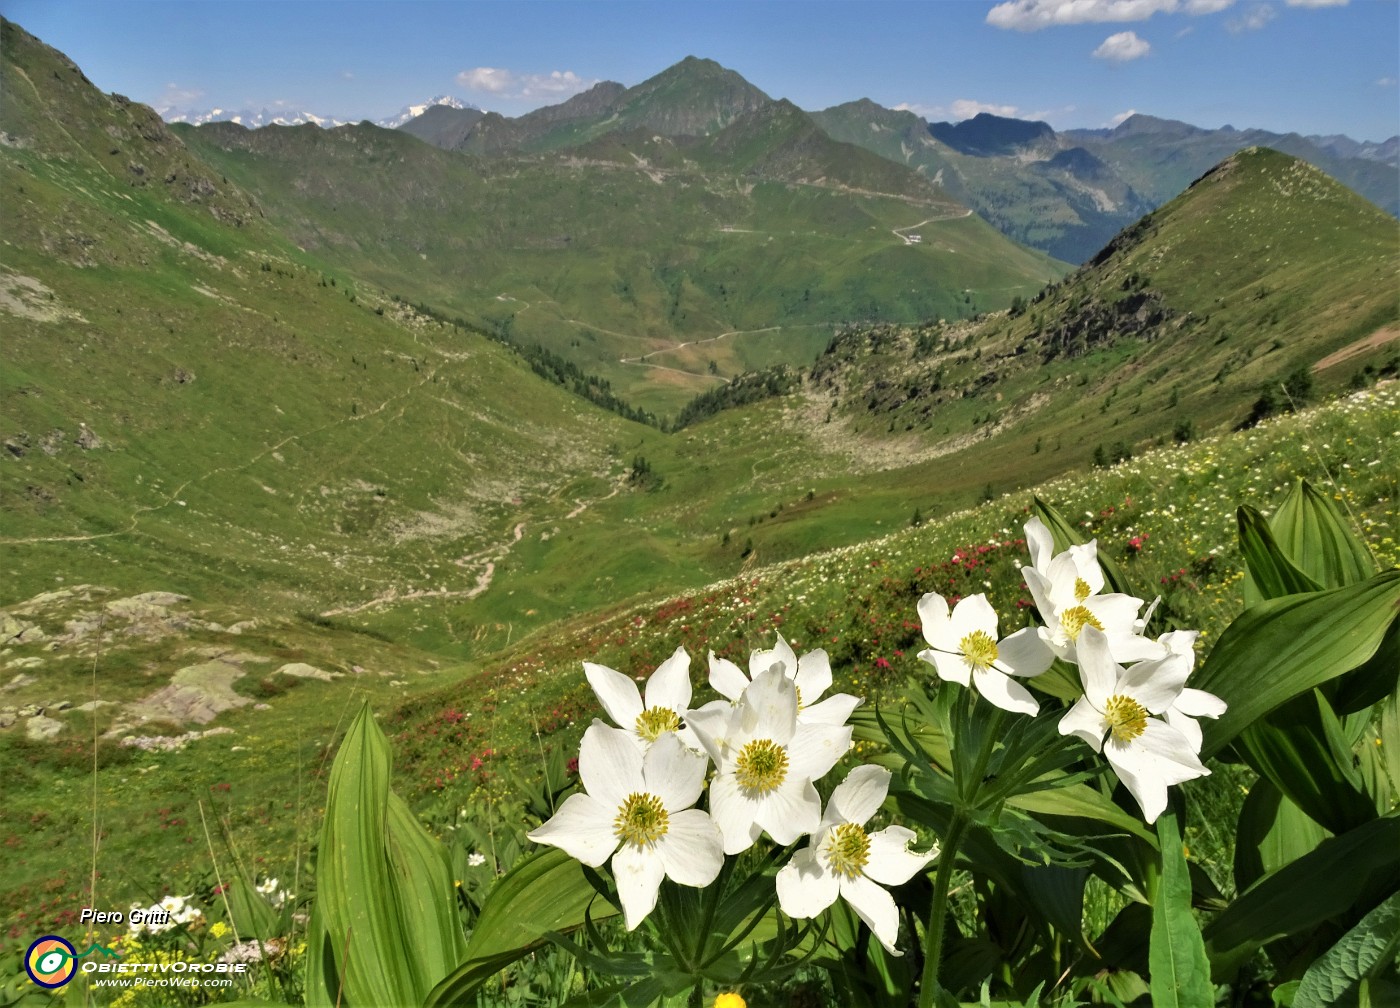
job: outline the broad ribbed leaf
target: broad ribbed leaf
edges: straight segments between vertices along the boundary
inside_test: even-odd
[[[1263,600],[1320,590],[1323,586],[1300,570],[1280,548],[1267,522],[1257,510],[1248,506],[1241,506],[1237,512],[1238,533],[1242,554],[1247,567],[1247,575],[1244,585],[1244,595],[1247,607]]]
[[[1167,812],[1157,819],[1157,831],[1162,858],[1162,872],[1153,903],[1153,918],[1149,950],[1150,985],[1153,1008],[1196,1008],[1214,1004],[1215,999],[1204,944],[1191,909],[1191,883],[1182,840],[1174,812]]]
[[[1236,829],[1234,864],[1234,875],[1237,890],[1243,891],[1264,875],[1274,871],[1312,851],[1326,838],[1327,832],[1287,798],[1268,779],[1260,779],[1251,787],[1242,806]]]
[[[1325,589],[1359,583],[1376,574],[1376,564],[1366,546],[1355,534],[1332,500],[1304,480],[1299,479],[1270,521],[1270,527],[1279,546],[1301,571]]]
[[[1400,611],[1400,571],[1388,571],[1360,584],[1314,593],[1288,596],[1263,602],[1245,611],[1224,631],[1191,685],[1221,697],[1230,706],[1217,722],[1206,724],[1202,758],[1214,755],[1243,729],[1293,697],[1360,667],[1374,655]]]
[[[246,878],[237,873],[231,880],[225,893],[235,934],[240,941],[271,939],[283,932],[280,926],[280,915]]]
[[[461,961],[466,945],[456,908],[446,849],[428,834],[390,789],[390,755],[388,743],[366,704],[347,733],[332,768],[317,863],[318,893],[308,939],[308,1005],[364,1006],[420,1003],[432,987]]]
[[[1304,933],[1329,919],[1370,910],[1400,887],[1400,818],[1390,815],[1372,821],[1344,835],[1324,840],[1315,850],[1258,881],[1215,918],[1204,930],[1207,951],[1218,974],[1229,973],[1267,941]]]
[[[616,915],[618,911],[596,896],[579,863],[557,848],[545,847],[519,861],[492,889],[472,930],[461,965],[433,989],[423,1004],[425,1008],[445,1008],[450,1005],[475,1004],[476,991],[493,975],[547,942],[546,932],[565,932],[583,925],[586,913],[596,920]]]
[[[1357,991],[1361,981],[1393,965],[1397,950],[1400,946],[1400,893],[1396,893],[1371,912],[1363,920],[1310,966],[1302,979],[1292,1003],[1292,1008],[1332,1008],[1359,1003]]]
[[[1376,817],[1377,810],[1373,799],[1365,792],[1363,779],[1354,766],[1353,753],[1329,704],[1318,690],[1296,697],[1243,730],[1234,745],[1250,767],[1278,787],[1282,793],[1329,832],[1340,834]]]

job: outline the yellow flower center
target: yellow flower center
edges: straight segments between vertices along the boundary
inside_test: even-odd
[[[984,631],[978,630],[963,637],[959,645],[960,649],[967,660],[975,669],[984,670],[990,667],[998,658],[998,650],[995,640]]]
[[[651,707],[643,710],[636,719],[635,728],[639,736],[649,742],[653,742],[666,732],[679,730],[680,718],[676,712],[666,707]]]
[[[1081,578],[1076,578],[1075,585],[1075,597],[1077,602],[1082,602],[1092,594],[1092,590],[1088,583]]]
[[[1062,627],[1069,638],[1076,641],[1085,625],[1089,625],[1101,631],[1105,629],[1090,610],[1083,606],[1076,606],[1061,612],[1060,621]]]
[[[669,816],[660,798],[653,794],[633,792],[620,807],[614,822],[614,834],[624,842],[639,847],[652,843],[667,833],[669,825]]]
[[[1121,742],[1129,742],[1142,735],[1145,730],[1147,719],[1147,711],[1139,702],[1125,695],[1120,694],[1110,697],[1105,704],[1104,715],[1115,739]]]
[[[788,758],[785,748],[768,739],[755,739],[746,744],[737,757],[735,774],[738,785],[747,791],[765,794],[774,790],[784,782],[788,768]]]
[[[858,876],[869,859],[869,839],[862,826],[852,823],[842,823],[832,828],[826,850],[827,861],[832,871],[851,880]]]
[[[716,996],[713,1006],[713,1008],[746,1008],[746,1003],[742,996],[735,992],[722,992]]]

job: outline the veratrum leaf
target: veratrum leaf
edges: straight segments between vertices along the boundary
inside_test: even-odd
[[[1206,946],[1217,975],[1228,974],[1262,945],[1281,937],[1305,933],[1325,921],[1352,911],[1367,911],[1392,894],[1400,884],[1400,817],[1390,815],[1373,820],[1342,836],[1326,839],[1313,851],[1263,878],[1224,909],[1204,930]]]
[[[1325,589],[1362,582],[1376,573],[1376,565],[1365,545],[1356,536],[1331,499],[1300,478],[1269,523],[1278,545],[1300,570]]]
[[[432,987],[461,961],[467,945],[455,907],[453,884],[446,849],[426,832],[390,788],[390,755],[388,743],[366,703],[349,730],[332,767],[317,864],[318,893],[308,938],[308,1006],[363,1006],[420,1003]]]
[[[241,941],[264,940],[277,936],[280,932],[280,915],[244,876],[240,873],[231,878],[226,895],[236,935]]]
[[[1268,779],[1261,779],[1252,786],[1242,806],[1236,830],[1234,865],[1234,875],[1237,890],[1243,891],[1264,875],[1278,869],[1315,849],[1327,835],[1326,831],[1287,798]]]
[[[1335,945],[1315,961],[1305,973],[1294,997],[1293,1008],[1338,1008],[1359,1003],[1357,988],[1362,980],[1393,964],[1395,954],[1400,945],[1400,893],[1396,893],[1369,913]]]
[[[619,912],[596,896],[579,862],[555,847],[545,847],[521,859],[492,889],[475,924],[460,966],[438,984],[423,1002],[424,1008],[445,1008],[450,1005],[475,1004],[475,992],[497,972],[546,943],[545,932],[565,932],[583,924],[586,913],[596,921]]]
[[[1237,511],[1238,535],[1242,553],[1248,570],[1244,589],[1246,605],[1253,605],[1263,600],[1294,594],[1319,591],[1323,586],[1300,570],[1278,545],[1268,523],[1256,509],[1242,505]]]
[[[1392,623],[1400,616],[1400,571],[1388,571],[1356,585],[1307,594],[1290,595],[1260,603],[1246,610],[1226,629],[1206,659],[1193,685],[1224,699],[1229,706],[1219,720],[1206,726],[1202,759],[1214,755],[1247,726],[1290,699],[1361,666],[1375,654]]]
[[[1214,1004],[1215,999],[1204,944],[1191,910],[1191,883],[1182,840],[1174,812],[1166,812],[1157,819],[1157,831],[1162,858],[1162,871],[1153,905],[1153,919],[1149,948],[1150,988],[1154,1008],[1195,1008]]]

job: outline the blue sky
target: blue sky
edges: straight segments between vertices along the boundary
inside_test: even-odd
[[[1213,128],[1226,125],[1380,140],[1400,132],[1400,4],[1395,0],[1041,0],[828,3],[779,0],[695,3],[684,0],[496,0],[492,2],[295,0],[0,0],[0,11],[75,60],[98,86],[159,107],[304,110],[343,119],[380,118],[440,93],[510,116],[564,99],[602,79],[634,85],[689,54],[716,59],[771,95],[814,110],[865,96],[885,106],[909,108],[932,120],[961,120],[981,111],[1046,120],[1057,128],[1112,126],[1132,110]]]

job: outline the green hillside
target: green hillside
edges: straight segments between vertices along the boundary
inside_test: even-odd
[[[296,127],[248,131],[226,123],[177,131],[202,157],[247,190],[294,241],[331,263],[408,300],[485,325],[519,343],[538,343],[609,381],[624,399],[657,414],[672,415],[692,396],[756,363],[808,363],[834,326],[853,320],[961,317],[1029,296],[1065,268],[1044,255],[1015,246],[909,171],[852,146],[829,140],[790,104],[770,103],[706,139],[673,139],[635,132],[612,133],[565,153],[483,160],[430,147],[404,134],[363,125],[326,131]],[[751,352],[738,337],[716,345],[715,367],[658,369],[647,355],[686,342],[783,326],[784,341]]]

